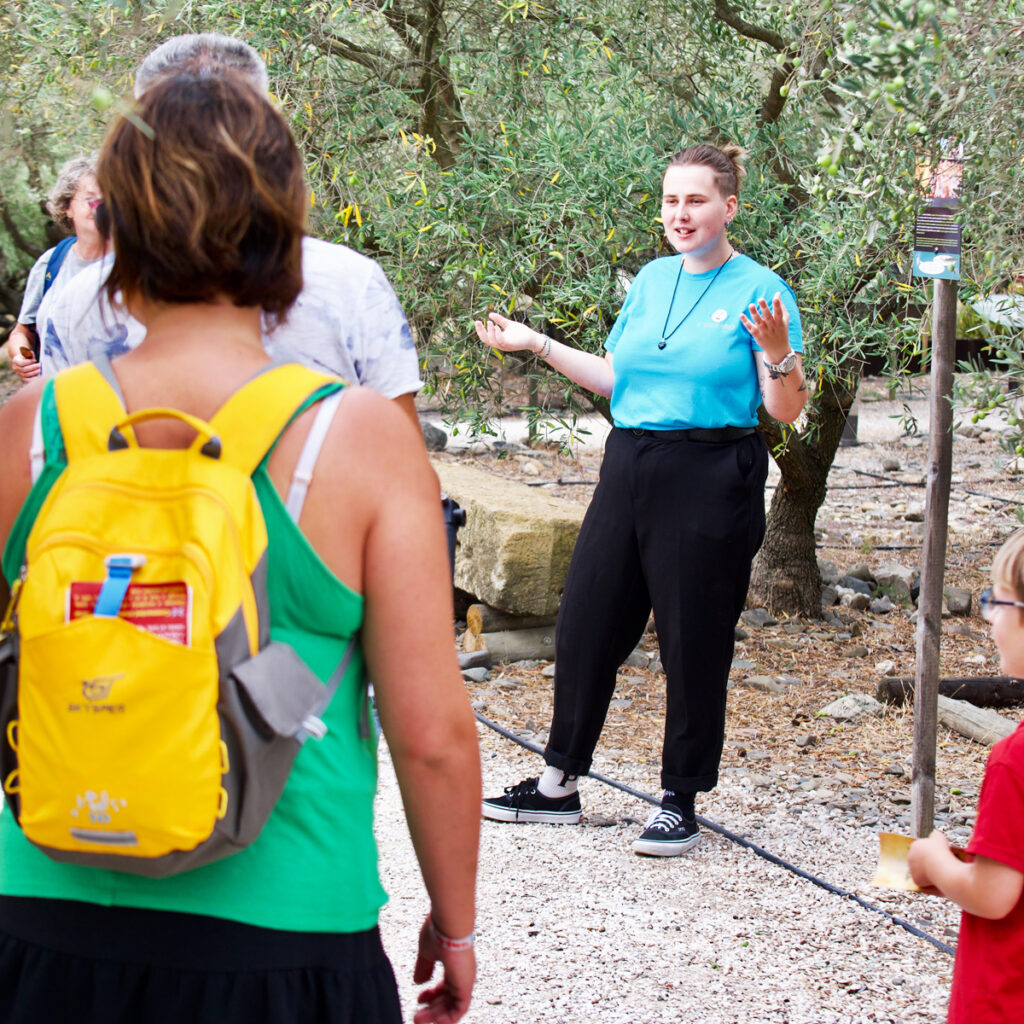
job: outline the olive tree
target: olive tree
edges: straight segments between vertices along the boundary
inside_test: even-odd
[[[661,249],[656,190],[665,158],[677,146],[700,139],[746,143],[752,170],[735,236],[738,246],[791,281],[801,305],[811,392],[805,417],[792,429],[762,417],[761,425],[783,474],[770,511],[768,537],[755,566],[751,596],[777,610],[816,615],[821,605],[813,526],[865,358],[882,354],[897,373],[917,348],[926,288],[910,277],[911,230],[916,209],[915,168],[927,146],[952,135],[974,147],[969,183],[995,176],[982,231],[969,223],[967,270],[976,274],[979,259],[997,259],[998,207],[1013,193],[1020,166],[1015,146],[991,145],[985,134],[1015,135],[1002,113],[1019,108],[1017,5],[996,16],[976,3],[940,9],[928,2],[758,4],[755,12],[725,0],[690,7],[685,19],[666,5],[594,10],[581,20],[569,6],[517,4],[471,13],[447,4],[433,54],[444,54],[447,80],[456,84],[462,133],[439,159],[434,138],[401,130],[399,150],[383,138],[370,167],[350,159],[337,204],[343,208],[343,237],[378,250],[400,288],[430,354],[436,388],[461,416],[480,405],[494,368],[468,331],[468,318],[494,304],[573,344],[598,352],[632,273]],[[541,386],[586,401],[572,386],[538,366]],[[995,115],[988,105],[992,86],[1006,101]]]
[[[10,6],[0,76],[13,97],[1,142],[10,164],[31,169],[97,143],[104,116],[90,97],[117,104],[130,87],[131,70],[155,41],[184,31],[221,31],[247,38],[268,60],[273,97],[288,118],[306,156],[312,231],[377,257],[393,281],[417,335],[429,385],[449,414],[484,430],[500,396],[499,359],[476,342],[470,320],[495,307],[573,345],[599,353],[633,274],[665,248],[658,218],[660,177],[668,155],[693,141],[740,142],[748,149],[749,173],[732,235],[735,245],[791,282],[801,307],[809,397],[806,413],[794,427],[760,421],[783,475],[771,506],[768,537],[755,566],[751,595],[778,610],[815,614],[820,608],[813,525],[865,358],[884,354],[897,373],[918,344],[927,289],[909,276],[916,161],[940,137],[961,137],[971,153],[964,289],[981,289],[1000,272],[1017,229],[1008,204],[1020,192],[1021,0],[985,7],[977,0],[941,7],[928,0],[807,0],[803,3],[697,0],[686,8],[656,0],[546,0],[358,0],[275,5],[191,1],[157,6],[96,0],[61,8],[51,0],[20,0]],[[607,406],[529,359],[533,418],[567,402],[566,423],[582,408]],[[27,159],[36,138],[46,159]],[[23,196],[38,195],[24,171]]]
[[[800,296],[817,384],[804,423],[793,433],[762,418],[762,428],[774,445],[783,480],[773,496],[768,536],[754,568],[752,595],[781,610],[811,612],[817,609],[818,580],[813,554],[813,525],[864,356],[885,354],[897,373],[917,347],[922,327],[913,310],[927,304],[927,289],[910,275],[913,221],[919,207],[916,165],[948,140],[961,140],[967,150],[964,286],[970,293],[1009,260],[1017,225],[1008,212],[1021,186],[1020,116],[1007,118],[1007,112],[1022,109],[1020,4],[1011,3],[1000,8],[969,2],[940,9],[932,2],[873,0],[869,5],[841,5],[825,0],[816,10],[805,8],[803,33],[778,53],[773,86],[782,76],[780,122],[817,138],[816,172],[808,168],[805,155],[796,187],[791,190],[793,251],[798,260],[791,275]]]

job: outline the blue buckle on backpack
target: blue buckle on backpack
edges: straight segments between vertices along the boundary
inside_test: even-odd
[[[107,569],[107,575],[101,587],[94,610],[93,615],[103,617],[117,617],[121,608],[131,581],[133,571],[146,563],[146,556],[138,554],[118,554],[105,557],[104,563]]]

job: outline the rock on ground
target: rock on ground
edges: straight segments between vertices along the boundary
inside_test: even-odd
[[[464,508],[467,522],[458,533],[454,585],[495,608],[521,615],[549,615],[557,611],[570,559],[585,509],[536,489],[469,466],[442,462],[434,463],[444,491]]]

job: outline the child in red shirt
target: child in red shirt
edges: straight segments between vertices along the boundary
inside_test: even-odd
[[[981,790],[975,827],[967,849],[974,858],[964,863],[954,856],[943,833],[936,831],[912,844],[908,857],[912,878],[924,891],[945,896],[962,907],[960,935],[954,969],[948,1024],[991,1024],[1024,1021],[1024,769],[1024,721],[1013,734],[997,743],[990,754]],[[1024,530],[1016,532],[1000,549],[993,564],[993,588],[981,594],[981,613],[990,625],[1004,675],[1024,679]]]

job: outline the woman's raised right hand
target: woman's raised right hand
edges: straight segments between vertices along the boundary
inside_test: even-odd
[[[490,347],[509,352],[523,350],[538,352],[543,344],[542,336],[526,325],[509,319],[495,312],[490,312],[486,322],[478,320],[474,321],[476,332],[481,341]]]

